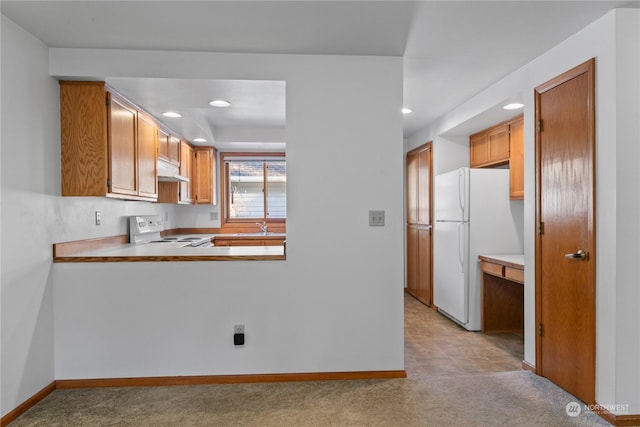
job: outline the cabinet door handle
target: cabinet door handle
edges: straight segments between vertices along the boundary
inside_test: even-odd
[[[572,259],[586,260],[588,257],[588,253],[581,249],[580,248],[577,252],[573,253],[565,254],[565,258]]]

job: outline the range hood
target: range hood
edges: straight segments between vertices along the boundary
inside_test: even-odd
[[[161,159],[157,159],[157,177],[158,181],[163,182],[189,182],[189,178],[186,177],[179,174],[179,170],[178,166],[172,164]]]

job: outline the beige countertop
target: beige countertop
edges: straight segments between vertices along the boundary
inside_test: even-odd
[[[201,247],[183,247],[184,243],[158,243],[133,245],[128,243],[115,244],[111,243],[93,246],[89,250],[69,251],[57,251],[54,246],[54,262],[116,262],[165,261],[217,261],[240,260],[285,260],[285,246],[223,246]]]

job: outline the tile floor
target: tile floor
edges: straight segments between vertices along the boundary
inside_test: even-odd
[[[524,347],[523,335],[519,333],[491,334],[483,334],[479,332],[469,332],[452,321],[428,307],[409,295],[405,293],[405,367],[407,374],[444,375],[513,371],[522,370]]]

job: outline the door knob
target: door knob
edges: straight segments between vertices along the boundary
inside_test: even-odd
[[[572,259],[576,259],[583,260],[587,259],[588,255],[588,253],[581,249],[580,248],[577,252],[573,253],[565,254],[565,258]]]

